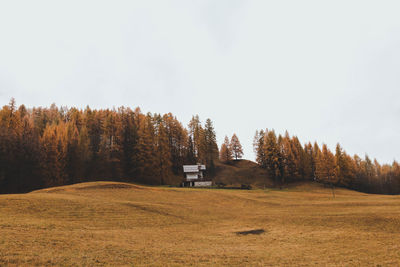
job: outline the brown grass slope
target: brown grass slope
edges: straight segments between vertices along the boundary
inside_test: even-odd
[[[257,163],[247,160],[234,160],[227,163],[223,163],[219,162],[216,163],[216,173],[214,179],[213,179],[215,183],[222,183],[228,186],[240,186],[243,184],[247,185],[251,185],[257,188],[264,188],[264,183],[267,187],[271,187],[273,185],[273,181],[270,179],[268,177],[267,171],[259,167]]]
[[[283,190],[225,190],[149,187],[123,183],[105,182],[93,182],[41,190],[27,194],[13,195],[0,195],[0,266],[118,266],[122,265],[149,266],[307,266],[400,266],[400,196],[370,195],[343,189],[336,190],[336,199],[332,198],[331,191],[316,184],[303,184]]]

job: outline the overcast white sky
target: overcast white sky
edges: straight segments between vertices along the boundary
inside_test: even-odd
[[[203,122],[209,116],[214,122],[220,144],[225,135],[231,135],[236,132],[244,147],[246,158],[253,159],[252,140],[256,129],[271,128],[283,133],[286,129],[299,137],[302,142],[311,141],[326,142],[332,150],[339,141],[348,153],[367,154],[383,162],[390,162],[394,159],[400,160],[400,5],[398,1],[320,1],[237,1],[233,0],[189,1],[23,1],[0,1],[0,105],[6,105],[12,96],[21,104],[29,106],[48,106],[52,103],[78,107],[109,108],[121,106],[140,107],[144,112],[173,113],[186,125],[193,114],[199,114]]]

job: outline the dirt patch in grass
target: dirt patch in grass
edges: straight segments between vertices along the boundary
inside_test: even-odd
[[[242,231],[234,232],[238,235],[259,235],[265,233],[265,230],[263,229],[253,229],[255,230]]]

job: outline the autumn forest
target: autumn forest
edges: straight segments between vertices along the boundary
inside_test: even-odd
[[[239,139],[235,134],[230,138],[226,137],[223,144],[218,148],[213,122],[208,118],[203,125],[198,115],[193,116],[186,128],[172,113],[162,114],[142,113],[139,107],[133,110],[127,107],[95,110],[88,107],[84,109],[58,107],[54,104],[47,108],[28,108],[23,105],[17,106],[14,99],[0,110],[0,193],[26,192],[34,189],[88,181],[105,180],[121,181],[160,185],[178,185],[183,178],[182,165],[200,162],[207,164],[207,175],[214,177],[216,162],[228,163],[242,158],[243,152]],[[278,188],[288,183],[300,181],[316,181],[331,186],[345,187],[371,193],[400,194],[400,166],[397,162],[382,165],[366,156],[362,158],[357,155],[351,156],[338,144],[333,152],[324,144],[310,143],[302,144],[296,136],[276,134],[274,130],[265,129],[256,131],[253,142],[257,162],[260,167],[266,169],[269,177]]]

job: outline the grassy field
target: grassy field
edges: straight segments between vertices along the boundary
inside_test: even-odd
[[[331,191],[315,184],[298,185],[285,190],[242,190],[191,189],[148,187],[109,182],[95,182],[48,189],[20,195],[0,195],[0,265],[59,265],[76,266],[91,265],[178,266],[212,266],[216,265],[243,266],[310,266],[400,266],[400,196],[369,195],[342,189],[336,190],[336,199],[332,198]],[[240,235],[235,232],[254,230],[263,229],[264,233]]]

